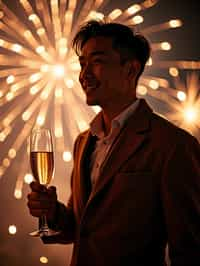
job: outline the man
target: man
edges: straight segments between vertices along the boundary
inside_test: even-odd
[[[85,93],[88,105],[99,105],[103,109],[92,122],[89,130],[79,135],[74,145],[74,165],[71,182],[71,196],[66,207],[58,201],[55,188],[51,186],[45,193],[43,187],[35,182],[31,184],[32,191],[28,196],[28,206],[32,215],[39,218],[43,213],[47,214],[49,226],[53,229],[60,230],[60,234],[53,236],[42,236],[43,243],[74,243],[71,266],[122,266],[126,265],[141,266],[151,265],[158,266],[164,265],[165,248],[168,243],[171,266],[200,265],[200,146],[195,138],[152,112],[145,100],[136,98],[136,87],[150,54],[150,48],[147,40],[140,35],[134,34],[132,30],[125,25],[90,21],[80,29],[73,41],[73,46],[79,57],[81,68],[79,80]]]

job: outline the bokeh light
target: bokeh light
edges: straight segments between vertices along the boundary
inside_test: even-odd
[[[44,256],[41,256],[40,258],[40,262],[43,264],[47,264],[48,262],[48,258]]]
[[[9,234],[13,235],[16,234],[17,230],[16,226],[14,225],[10,225],[8,228],[8,230]]]
[[[183,115],[184,113],[184,118],[186,122],[191,123],[197,122],[197,119],[200,118],[199,116],[198,118],[198,112],[199,114],[198,110],[191,106],[192,107],[188,107],[184,110]]]

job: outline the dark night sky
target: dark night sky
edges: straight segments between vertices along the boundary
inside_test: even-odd
[[[49,246],[43,245],[39,239],[33,239],[27,234],[37,226],[37,221],[29,215],[26,205],[26,195],[29,190],[28,186],[26,184],[23,190],[23,198],[19,200],[14,199],[13,194],[16,180],[13,181],[12,172],[8,171],[7,175],[0,179],[0,192],[1,212],[0,235],[0,266],[38,266],[42,264],[39,261],[39,257],[43,255],[49,257],[49,266],[69,266],[70,249],[71,247],[55,245]],[[168,21],[168,20],[178,18],[182,20],[184,24],[182,28],[167,30],[151,36],[152,41],[158,41],[163,39],[168,41],[173,44],[173,48],[169,53],[160,55],[163,60],[187,60],[200,61],[200,36],[199,32],[200,24],[199,14],[200,8],[200,0],[160,0],[155,6],[141,13],[144,17],[145,21],[141,27],[141,29],[151,25],[158,24]],[[106,5],[104,10],[108,12],[115,8],[121,8],[124,10],[131,5],[135,3],[139,3],[142,1],[116,0],[112,0]],[[16,224],[18,228],[18,233],[12,236],[8,234],[8,226],[11,224]],[[65,184],[58,183],[58,188],[61,198],[65,198]],[[6,0],[2,2],[12,5],[17,0]],[[66,186],[69,186],[69,181]]]

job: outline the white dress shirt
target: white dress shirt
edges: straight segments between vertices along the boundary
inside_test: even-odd
[[[103,118],[102,113],[98,114],[90,124],[91,131],[92,135],[97,137],[95,148],[91,156],[90,166],[91,180],[92,187],[93,187],[100,175],[102,166],[106,159],[110,149],[116,138],[123,127],[128,118],[133,114],[139,104],[139,99],[135,101],[124,110],[116,117],[112,120],[111,125],[111,129],[108,135],[106,137],[103,128]]]

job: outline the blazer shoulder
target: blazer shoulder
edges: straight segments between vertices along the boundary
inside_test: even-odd
[[[164,140],[168,141],[168,143],[180,143],[184,144],[188,142],[198,142],[195,136],[194,136],[189,132],[184,129],[179,127],[170,121],[156,113],[152,113],[151,119],[152,129],[153,134],[158,135],[159,135],[163,142]]]
[[[76,140],[81,140],[79,139],[83,138],[87,137],[90,131],[90,129],[88,129],[82,132],[77,136]]]

